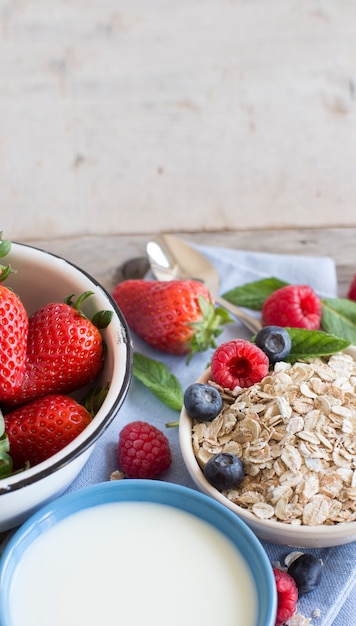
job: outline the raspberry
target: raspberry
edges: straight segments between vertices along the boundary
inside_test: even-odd
[[[171,454],[168,440],[164,434],[158,429],[152,425],[141,421],[136,421],[128,424],[122,429],[119,436],[118,449],[118,458],[120,468],[127,478],[155,478],[168,469],[171,463]]]
[[[277,607],[277,612],[275,626],[279,626],[283,624],[291,617],[295,615],[298,597],[298,590],[295,581],[290,575],[283,571],[275,568],[273,569],[276,585],[278,602]]]
[[[233,390],[236,386],[243,387],[248,387],[260,381],[268,373],[269,363],[268,357],[260,348],[246,340],[239,339],[229,341],[222,344],[216,349],[213,355],[211,363],[212,376],[215,382],[221,386]]]
[[[263,325],[275,325],[283,327],[305,328],[314,330],[319,329],[320,325],[322,310],[321,301],[312,288],[306,285],[287,285],[273,292],[265,301],[262,310]]]
[[[356,274],[355,274],[349,288],[348,295],[347,297],[351,300],[356,301]]]

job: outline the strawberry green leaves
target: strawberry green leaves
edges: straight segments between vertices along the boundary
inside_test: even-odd
[[[9,240],[3,240],[2,237],[3,233],[4,232],[0,231],[0,258],[2,258],[6,256],[10,251],[11,247],[11,241]],[[2,282],[7,278],[9,274],[13,272],[13,271],[10,265],[5,266],[1,264],[0,265],[0,282]]]
[[[5,425],[3,415],[0,409],[0,479],[1,479],[10,475],[12,471],[13,466],[11,457],[9,453],[10,446],[9,444],[9,440],[5,432]]]
[[[9,240],[3,240],[2,237],[3,233],[4,232],[0,231],[0,257],[4,257],[5,256],[10,252],[11,246],[11,241]]]
[[[99,386],[91,388],[80,402],[81,405],[85,407],[89,414],[94,417],[99,410],[103,404],[105,400],[109,390],[110,385],[108,381],[104,386]]]
[[[135,352],[133,362],[133,375],[139,380],[160,400],[169,407],[176,410],[181,410],[183,403],[183,392],[180,384],[177,378],[172,374],[164,363]]]
[[[187,358],[187,363],[189,363],[195,352],[204,352],[210,347],[216,348],[216,346],[214,338],[219,336],[222,331],[222,326],[227,323],[231,323],[232,320],[227,311],[221,307],[215,307],[211,300],[207,300],[206,298],[199,294],[198,297],[199,306],[202,314],[202,320],[195,322],[190,322],[189,325],[195,331],[191,341],[191,350]]]
[[[80,308],[83,302],[95,294],[91,291],[84,291],[73,303],[74,294],[70,294],[64,299],[64,303],[74,308],[84,319],[89,319]],[[106,310],[102,310],[95,313],[91,320],[92,324],[99,329],[103,329],[107,327],[111,321],[113,316],[113,311]]]

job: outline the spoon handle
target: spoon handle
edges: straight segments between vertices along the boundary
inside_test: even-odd
[[[235,317],[247,328],[254,334],[258,332],[262,327],[261,322],[252,316],[247,313],[242,309],[219,296],[215,296],[215,302],[224,308]]]

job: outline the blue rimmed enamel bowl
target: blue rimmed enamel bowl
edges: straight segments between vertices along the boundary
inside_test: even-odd
[[[95,625],[116,626],[121,619],[129,620],[130,626],[145,624],[157,626],[195,626],[200,623],[206,626],[274,626],[277,600],[273,572],[265,551],[252,531],[228,509],[211,498],[190,488],[160,481],[146,480],[124,480],[97,484],[62,496],[33,515],[9,540],[0,562],[0,626],[62,626]]]

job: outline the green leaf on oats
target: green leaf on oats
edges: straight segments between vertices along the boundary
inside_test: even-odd
[[[169,407],[176,410],[181,410],[183,403],[183,391],[177,378],[172,374],[164,363],[135,352],[133,360],[133,375],[139,380],[160,400]]]
[[[313,330],[297,328],[286,328],[291,338],[292,347],[286,361],[293,362],[309,358],[313,358],[332,355],[343,350],[350,345],[350,342],[333,334],[327,333],[321,330]]]
[[[356,302],[345,298],[330,298],[326,299],[322,299],[322,314],[321,327],[327,332],[334,333],[334,334],[347,340],[351,343],[356,345]]]
[[[266,299],[276,290],[287,285],[288,283],[274,277],[270,277],[262,280],[251,282],[241,286],[236,287],[226,292],[223,296],[225,299],[236,305],[251,309],[251,310],[260,311]]]

